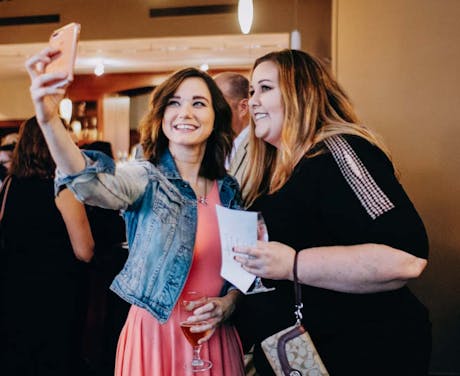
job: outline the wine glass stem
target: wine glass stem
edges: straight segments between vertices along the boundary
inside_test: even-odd
[[[201,344],[193,347],[193,353],[192,366],[200,366],[204,364],[204,363],[200,357]]]

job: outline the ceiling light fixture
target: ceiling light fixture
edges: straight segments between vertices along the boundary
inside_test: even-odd
[[[290,43],[291,49],[300,50],[301,48],[301,35],[299,30],[296,29],[292,31],[290,37]]]
[[[239,0],[238,7],[238,19],[241,31],[244,34],[248,34],[250,31],[252,25],[253,19],[253,1],[251,0]]]
[[[301,34],[299,30],[297,29],[298,13],[298,1],[294,0],[294,30],[291,32],[290,37],[290,47],[291,49],[300,50],[301,48]]]
[[[104,74],[105,70],[105,69],[104,65],[102,61],[99,61],[96,65],[94,69],[94,73],[96,76],[100,76]]]

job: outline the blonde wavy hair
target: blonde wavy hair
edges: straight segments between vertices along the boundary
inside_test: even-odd
[[[324,152],[325,148],[320,143],[327,138],[339,134],[344,134],[360,136],[380,148],[389,156],[387,149],[374,133],[360,123],[350,101],[346,94],[324,64],[318,59],[302,51],[285,49],[280,51],[269,53],[257,59],[252,67],[252,73],[260,63],[269,61],[275,64],[278,70],[279,82],[284,110],[284,122],[282,128],[280,148],[277,148],[255,137],[253,124],[251,124],[248,166],[257,166],[257,168],[247,168],[243,179],[242,188],[246,207],[250,206],[261,194],[272,194],[281,189],[290,177],[295,167],[302,158],[314,156]]]

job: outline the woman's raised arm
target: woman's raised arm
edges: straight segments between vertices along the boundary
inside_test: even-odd
[[[60,100],[64,97],[66,88],[56,88],[49,85],[53,82],[64,79],[67,75],[64,73],[45,73],[46,66],[57,57],[58,50],[48,47],[27,60],[25,65],[31,80],[30,92],[37,119],[45,138],[52,156],[56,163],[59,170],[66,174],[72,174],[81,171],[85,166],[85,161],[80,151],[71,138],[67,131],[63,126],[58,112]]]

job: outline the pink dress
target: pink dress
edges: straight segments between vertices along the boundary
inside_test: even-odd
[[[149,313],[144,309],[132,305],[126,322],[119,339],[116,357],[115,376],[176,376],[193,375],[191,371],[185,370],[184,365],[190,363],[192,359],[192,347],[187,341],[180,328],[180,318],[178,305],[174,308],[171,316],[165,324],[161,324]],[[215,205],[220,203],[217,186],[215,182],[207,198],[208,205],[198,204],[198,221],[194,256],[190,272],[183,291],[198,290],[209,296],[218,296],[225,280],[220,276],[221,258],[220,243]],[[206,376],[237,376],[245,374],[244,369],[242,347],[235,328],[224,324],[218,327],[208,342],[202,345],[201,352],[201,358],[212,361],[213,365],[209,371],[200,372],[194,375]]]

